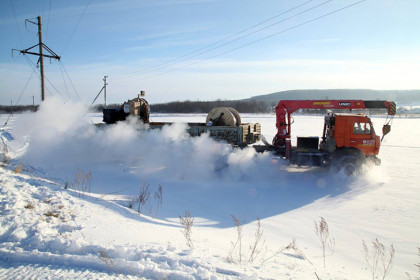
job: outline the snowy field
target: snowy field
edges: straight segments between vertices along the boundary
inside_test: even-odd
[[[151,120],[177,122],[172,126],[152,131],[138,130],[137,123],[122,123],[99,129],[91,124],[102,120],[100,115],[87,112],[80,104],[65,104],[52,98],[42,104],[39,112],[14,115],[1,131],[3,154],[3,164],[0,170],[0,279],[315,279],[408,279],[420,276],[418,268],[420,240],[420,121],[415,118],[394,118],[391,133],[384,138],[380,153],[382,166],[366,168],[360,175],[352,177],[332,173],[328,169],[292,167],[268,153],[258,154],[251,148],[241,150],[213,140],[206,135],[196,138],[187,137],[182,122],[204,122],[206,115],[174,115],[152,114]],[[323,116],[295,116],[292,135],[315,136],[322,133]],[[241,114],[242,122],[260,122],[263,133],[270,142],[275,133],[275,115]],[[385,246],[384,261],[379,257],[377,268],[372,270],[373,254],[365,258],[362,245],[364,240],[370,252],[376,239]],[[330,228],[325,254],[325,268],[321,242],[315,231],[315,221],[318,226],[322,216]],[[186,227],[181,225],[180,216],[188,221],[187,210],[194,219],[189,238],[184,235]],[[387,266],[391,244],[396,251],[388,275],[383,276],[383,263]],[[386,118],[373,117],[376,130],[380,132]],[[1,115],[1,122],[5,123],[8,115]],[[235,226],[233,215],[242,226]]]

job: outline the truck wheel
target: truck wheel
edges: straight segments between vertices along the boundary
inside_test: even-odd
[[[340,170],[342,169],[347,176],[353,176],[360,168],[360,163],[358,163],[358,161],[356,157],[352,157],[348,156],[350,157],[344,157],[340,162],[339,166]]]
[[[346,175],[349,176],[355,175],[361,168],[365,160],[363,155],[360,150],[343,148],[343,149],[336,150],[333,154],[333,159],[331,165],[337,172],[343,170]]]

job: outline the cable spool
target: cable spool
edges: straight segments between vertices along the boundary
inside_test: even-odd
[[[211,110],[208,114],[206,119],[206,123],[212,122],[212,125],[217,126],[237,126],[239,121],[240,124],[240,118],[238,113],[235,109],[231,108],[230,109],[226,107],[216,107]],[[237,119],[235,115],[236,115],[237,113],[238,119]]]
[[[236,120],[236,126],[240,126],[241,124],[241,118],[237,110],[231,107],[225,107],[235,116]]]
[[[144,123],[149,123],[150,109],[150,107],[148,103],[145,99],[141,98],[136,98],[128,101],[129,107],[129,113],[132,115],[138,116]],[[125,106],[124,109],[126,110]]]

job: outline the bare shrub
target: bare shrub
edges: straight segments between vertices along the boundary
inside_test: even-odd
[[[192,249],[194,248],[194,246],[191,238],[192,236],[192,229],[194,221],[194,220],[193,216],[192,218],[189,211],[187,209],[185,212],[185,217],[179,216],[180,222],[180,223],[183,227],[183,231],[182,229],[181,231],[184,236],[186,240],[187,246]]]
[[[419,276],[415,276],[413,277],[408,273],[406,273],[407,276],[409,280],[420,280],[420,262],[417,264],[414,265],[418,267],[418,270]],[[418,248],[418,255],[420,258],[420,248]]]
[[[231,214],[232,219],[233,218],[235,225],[234,225],[236,232],[236,241],[232,243],[232,248],[227,258],[228,261],[232,263],[237,263],[242,264],[242,242],[243,232],[242,234],[243,229],[243,225],[244,221],[242,223],[235,215]]]
[[[128,203],[128,207],[131,209],[133,209],[134,206],[137,202],[138,204],[138,198],[136,196],[132,196],[129,201]]]
[[[73,184],[73,188],[80,191],[80,192],[84,194],[87,191],[91,192],[90,185],[92,177],[92,173],[91,172],[85,173],[82,170],[78,169],[78,171],[76,174]]]
[[[23,207],[26,209],[30,209],[30,210],[35,208],[32,203],[28,203]]]
[[[113,261],[109,255],[104,251],[103,250],[99,250],[98,253],[99,256],[98,257],[104,262],[108,269],[109,273],[113,272],[119,274],[118,278],[123,277],[126,279],[132,279],[132,278],[125,275]],[[129,267],[130,272],[131,272],[134,277],[134,279],[144,279],[134,271],[133,267]]]
[[[155,209],[155,215],[157,216],[159,210],[162,206],[163,202],[163,189],[161,185],[158,186],[157,190],[154,191],[153,196],[153,202],[151,194],[152,194],[153,190],[149,184],[143,183],[140,187],[139,193],[137,196],[133,196],[129,198],[127,206],[132,210],[136,204],[137,206],[137,210],[138,214],[144,213],[144,208],[149,209],[149,214],[153,215],[153,209]]]
[[[64,189],[67,190],[68,190],[70,184],[69,183],[67,177],[65,182]]]
[[[59,217],[59,213],[51,211],[50,209],[49,211],[47,211],[44,215],[48,217],[53,217],[57,218]]]
[[[23,167],[23,164],[19,164],[14,170],[14,174],[18,174],[22,171]]]
[[[146,204],[150,205],[150,193],[151,195],[150,185],[145,183],[144,182],[141,186],[138,197],[138,207],[137,211],[139,214],[142,213],[142,209]]]
[[[313,264],[307,257],[302,250],[299,249],[296,244],[296,240],[294,238],[293,241],[284,249],[289,250],[293,250],[298,256],[307,261],[312,265]]]
[[[155,214],[157,217],[159,209],[162,207],[163,201],[163,190],[161,185],[159,185],[158,190],[154,192],[154,199],[156,203],[156,210]]]
[[[257,218],[257,227],[255,233],[255,239],[251,246],[250,247],[250,252],[248,260],[248,263],[253,263],[256,258],[260,253],[261,252],[261,248],[260,243],[261,245],[261,240],[263,233],[262,229],[261,231],[261,225],[260,220],[261,219]]]
[[[244,250],[243,245],[243,226],[245,219],[241,222],[235,215],[231,215],[234,221],[234,227],[236,231],[236,238],[235,242],[230,242],[232,243],[232,247],[227,258],[228,262],[242,265],[243,264],[254,263],[258,259],[260,259],[260,256],[264,249],[264,243],[265,243],[262,239],[263,235],[263,231],[261,228],[261,223],[259,217],[257,220],[256,229],[254,235],[254,239],[248,247],[248,250]],[[261,261],[264,262],[264,260]]]
[[[309,262],[312,266],[313,264],[306,256],[303,251],[298,248],[296,244],[296,239],[294,239],[286,246],[284,246],[280,248],[273,254],[265,258],[261,261],[261,265],[270,260],[281,254],[282,254],[286,251],[293,251],[297,256],[298,257]]]
[[[370,251],[365,241],[362,239],[362,251],[365,259],[371,272],[372,280],[376,278],[378,266],[382,275],[382,279],[384,280],[389,273],[392,268],[393,260],[394,254],[395,256],[395,251],[392,244],[391,244],[388,252],[390,256],[387,256],[387,250],[383,244],[376,238],[372,243],[372,250]]]
[[[326,249],[329,249],[333,254],[335,247],[335,240],[330,238],[329,237],[329,228],[328,224],[323,217],[320,217],[320,221],[318,222],[314,221],[315,232],[319,239],[321,243],[323,257],[324,269],[326,266],[326,261],[325,263],[326,255]]]
[[[42,201],[42,203],[49,204],[51,204],[52,200],[52,198],[44,198]]]
[[[105,263],[109,270],[112,270],[118,273],[120,273],[120,271],[118,267],[107,254],[103,250],[99,250],[98,252],[99,256],[100,259]]]
[[[10,159],[8,155],[8,149],[6,144],[3,145],[2,160],[2,164],[5,165],[9,162]]]

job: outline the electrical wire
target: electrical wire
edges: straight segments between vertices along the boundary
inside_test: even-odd
[[[52,84],[46,76],[44,73],[44,77],[48,82],[56,91],[58,94],[64,98],[65,98],[61,92]],[[37,68],[37,67],[25,54],[24,56],[27,60],[32,68],[33,69]],[[48,88],[49,87],[45,87],[48,92],[52,95],[52,94]],[[38,77],[40,77],[40,75],[36,72]]]
[[[165,71],[163,72],[141,78],[135,79],[128,82],[135,82],[133,81],[148,79],[154,77],[159,76],[178,70],[189,67],[196,64],[200,63],[203,61],[209,60],[217,57],[243,48],[248,46],[262,41],[281,34],[294,29],[321,19],[349,8],[359,4],[367,0],[361,0],[359,1],[344,7],[325,14],[304,22],[282,30],[265,37],[259,39],[248,43],[238,47],[231,49],[209,57],[202,60],[196,61],[192,63]]]
[[[167,66],[179,63],[186,60],[186,59],[182,60],[177,62],[174,62],[178,60],[189,56],[195,53],[208,48],[226,40],[234,37],[245,32],[263,24],[271,20],[281,16],[299,8],[313,1],[314,0],[309,0],[284,12],[283,12],[263,21],[260,22],[240,31],[231,35],[225,37],[215,42],[195,50],[179,57],[170,60],[160,64],[150,69],[142,71],[133,72],[132,74],[143,74],[155,71],[156,70],[161,68],[166,65]],[[201,52],[193,57],[215,49],[219,48],[231,42],[233,42],[239,39],[236,39],[225,44],[204,52]],[[248,35],[240,38],[241,39],[255,33],[252,33]],[[280,23],[280,22],[273,24],[274,25]],[[188,59],[192,58],[190,56]],[[333,0],[327,1],[329,2]],[[271,27],[272,25],[268,26]]]
[[[22,90],[18,98],[15,103],[15,106],[19,104],[21,97],[22,99],[23,93],[24,93],[32,78],[34,73],[36,73],[36,72],[34,69],[31,73],[30,77],[28,79],[25,84],[25,85]],[[12,112],[7,119],[3,126],[3,128],[7,125],[12,115]]]
[[[220,48],[232,43],[240,40],[267,29],[273,26],[281,23],[295,17],[322,6],[334,0],[328,0],[318,5],[301,12],[291,16],[267,26],[242,36],[233,40],[227,42],[215,47],[205,51],[199,53],[182,60],[172,64],[177,64],[179,63],[198,56]]]
[[[78,93],[68,73],[65,67],[64,68],[64,64],[63,64],[60,59],[59,63],[62,67],[63,68],[65,73],[66,73],[67,77],[75,92],[77,97],[78,97],[79,101],[81,101],[80,95]]]
[[[49,25],[50,17],[51,12],[52,0],[50,0],[49,5],[48,17],[47,19],[46,32],[45,36],[47,39],[49,28],[48,30]]]
[[[61,64],[59,64],[60,68],[60,70],[63,80],[67,94],[67,95],[70,100],[70,94],[68,89],[67,84],[65,80],[65,77],[62,69]]]
[[[64,53],[72,38],[80,23],[86,12],[86,11],[90,4],[91,0],[88,0],[87,4],[84,9],[82,13],[71,34],[63,49],[61,53],[64,54]]]
[[[13,0],[10,0],[10,1],[12,8],[13,14],[15,19],[16,25],[18,32],[21,43],[23,46],[23,38],[21,33],[19,27],[16,15],[15,10],[13,3]]]

